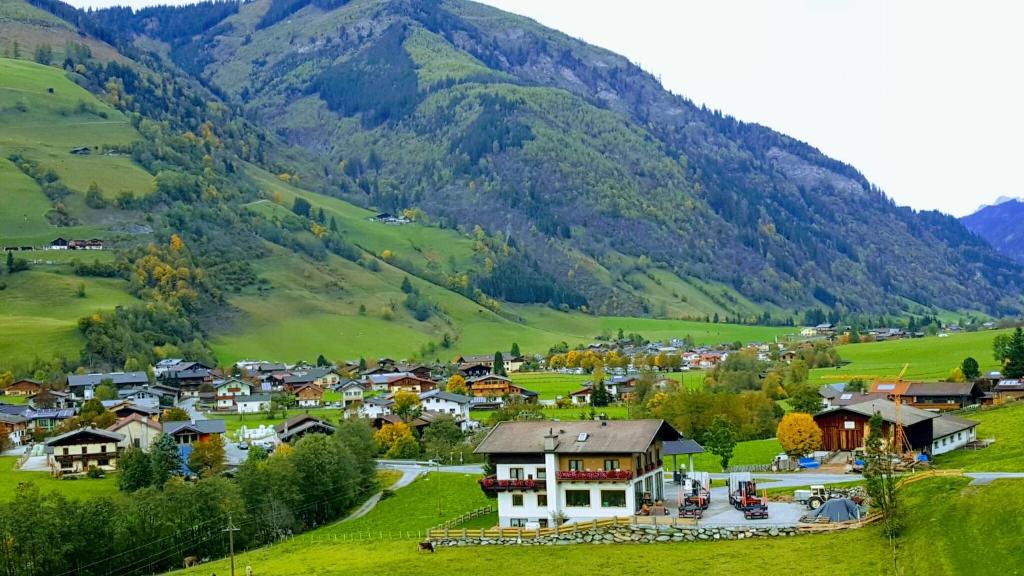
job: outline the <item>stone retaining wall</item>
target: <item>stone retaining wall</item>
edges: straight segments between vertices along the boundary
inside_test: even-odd
[[[491,538],[469,535],[465,537],[453,534],[446,538],[436,538],[432,541],[438,546],[475,546],[498,545],[546,546],[590,543],[595,544],[672,542],[687,542],[717,540],[732,540],[794,536],[801,531],[796,527],[765,527],[761,528],[747,527],[691,527],[619,526],[604,528],[581,530],[555,535],[536,537],[513,537]]]

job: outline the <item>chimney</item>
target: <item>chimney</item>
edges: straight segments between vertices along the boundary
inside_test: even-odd
[[[558,436],[554,434],[553,429],[549,429],[549,433],[544,437],[544,452],[553,452],[556,448],[558,444]]]

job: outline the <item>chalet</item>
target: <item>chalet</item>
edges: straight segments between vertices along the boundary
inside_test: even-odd
[[[144,405],[140,405],[130,401],[120,400],[102,401],[102,403],[107,410],[115,414],[119,419],[134,415],[151,419],[158,419],[161,411],[158,407]]]
[[[114,372],[112,373],[91,373],[82,375],[74,374],[68,374],[67,379],[68,389],[76,399],[92,399],[96,387],[105,381],[109,381],[118,389],[130,387],[137,387],[148,384],[149,380],[146,372]]]
[[[161,405],[161,399],[165,397],[164,393],[160,391],[151,389],[148,387],[142,387],[138,388],[127,388],[118,390],[118,399],[131,402],[136,405],[157,408]]]
[[[974,382],[963,383],[949,382],[926,383],[920,382],[899,382],[877,382],[872,385],[871,392],[883,394],[890,400],[895,400],[898,395],[901,403],[927,410],[945,411],[950,410],[958,410],[970,405],[977,404],[983,393]]]
[[[814,327],[815,335],[820,336],[826,336],[830,337],[835,335],[837,331],[836,325],[831,323],[823,323]]]
[[[122,434],[106,430],[91,428],[81,428],[54,437],[45,442],[49,464],[55,474],[76,474],[83,473],[94,467],[108,471],[115,471],[121,450],[118,444],[125,438]]]
[[[380,223],[391,225],[399,225],[411,223],[410,219],[403,216],[398,216],[385,212],[376,215],[370,218],[370,221]]]
[[[399,374],[388,375],[386,385],[387,392],[391,394],[401,391],[419,393],[435,389],[437,384],[431,380],[423,379],[407,373],[397,373]]]
[[[350,381],[337,385],[334,389],[342,394],[343,407],[347,408],[352,405],[363,402],[365,391],[363,385],[355,381]]]
[[[1016,400],[1024,397],[1024,380],[1016,379],[1001,379],[992,389],[992,394],[994,398],[994,402],[998,404],[1008,401]]]
[[[536,402],[538,394],[515,384],[506,377],[491,374],[479,377],[467,379],[466,383],[471,395],[477,397],[501,399],[509,398],[529,402]]]
[[[30,420],[21,414],[11,414],[0,412],[0,434],[6,435],[13,446],[20,446],[28,433]]]
[[[901,422],[910,449],[933,455],[939,454],[964,446],[975,439],[977,422],[901,404],[898,410],[896,403],[886,399],[876,399],[854,404],[829,408],[815,415],[814,420],[822,431],[822,451],[850,451],[864,447],[869,430],[869,422],[873,414],[878,413],[883,419],[882,437],[893,443],[897,420]]]
[[[404,364],[400,363],[395,367],[398,372],[410,373],[421,379],[431,379],[431,367],[421,364]]]
[[[153,419],[136,414],[117,419],[114,424],[107,428],[108,431],[119,433],[125,437],[117,444],[122,450],[132,446],[148,452],[151,445],[162,431],[160,423]]]
[[[226,430],[225,421],[221,419],[211,419],[209,420],[199,420],[164,422],[162,425],[164,433],[172,436],[178,445],[190,444],[197,441],[204,441],[216,434],[224,434]]]
[[[252,394],[252,385],[248,382],[235,378],[232,378],[214,383],[216,406],[216,410],[236,410],[234,397],[238,396],[247,396]]]
[[[305,384],[293,390],[300,407],[320,407],[324,393],[324,389],[319,386],[311,384]]]
[[[463,363],[458,366],[459,374],[466,378],[472,378],[484,376],[491,373],[491,368],[487,365],[479,363]]]
[[[488,367],[490,371],[494,371],[494,355],[466,355],[455,357],[455,363],[460,365],[467,364],[480,364]],[[518,371],[525,362],[525,358],[521,355],[515,356],[510,353],[502,353],[503,367],[506,373],[510,373]]]
[[[306,434],[315,433],[330,435],[336,431],[336,428],[325,420],[306,414],[300,414],[289,419],[275,426],[275,430],[280,441],[287,443],[297,440]]]
[[[68,250],[103,250],[103,240],[96,238],[85,240],[69,240],[67,246]]]
[[[570,393],[570,395],[573,404],[582,405],[588,405],[591,403],[593,390],[588,386]]]
[[[13,396],[31,396],[40,392],[43,388],[42,383],[34,380],[27,379],[23,379],[14,382],[4,390],[4,395]]]
[[[450,415],[464,431],[474,427],[478,424],[470,419],[470,409],[471,397],[463,395],[434,389],[420,394],[420,402],[424,409],[431,412]]]
[[[365,378],[373,376],[379,376],[392,374],[397,372],[394,365],[379,365],[369,368],[361,372],[361,376]]]
[[[234,397],[235,406],[238,414],[266,412],[270,409],[272,398],[271,394],[252,394],[250,395],[240,395]]]
[[[55,250],[66,250],[68,247],[68,240],[61,237],[59,237],[50,242],[50,249]]]
[[[503,527],[545,527],[554,518],[563,517],[572,522],[615,517],[627,517],[640,513],[646,501],[664,500],[663,442],[680,439],[679,433],[662,420],[616,420],[612,421],[544,421],[500,422],[487,436],[474,452],[486,455],[497,474],[480,480],[484,489],[497,492],[499,524]]]
[[[391,398],[380,396],[376,396],[365,399],[359,409],[359,414],[370,419],[377,419],[383,416],[391,413],[391,407],[394,403]]]
[[[321,367],[295,370],[285,373],[274,374],[272,378],[276,384],[280,386],[283,390],[293,393],[300,387],[306,385],[313,385],[323,388],[328,388],[340,382],[341,377],[330,368]]]
[[[198,389],[202,384],[212,382],[215,376],[213,369],[196,362],[186,362],[182,361],[176,364],[165,368],[156,376],[163,384],[190,391]],[[154,372],[156,375],[156,368]]]
[[[54,390],[44,389],[39,392],[27,398],[27,405],[33,408],[41,409],[52,408],[61,409],[70,408],[73,403],[68,393]]]

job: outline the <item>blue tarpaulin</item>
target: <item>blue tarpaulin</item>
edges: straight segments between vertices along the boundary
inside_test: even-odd
[[[820,463],[816,459],[812,458],[799,458],[799,467],[804,468],[816,469],[820,467]]]

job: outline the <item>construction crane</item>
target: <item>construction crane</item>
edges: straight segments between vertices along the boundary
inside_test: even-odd
[[[906,436],[902,421],[901,407],[902,405],[902,391],[899,385],[903,380],[904,375],[907,371],[909,364],[905,364],[902,370],[896,378],[896,385],[894,389],[893,400],[895,403],[895,428],[893,441],[898,455],[902,458],[905,452],[913,450]]]

